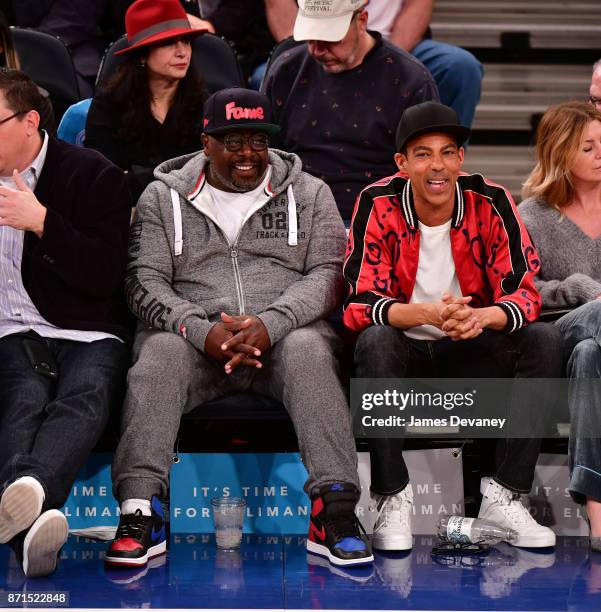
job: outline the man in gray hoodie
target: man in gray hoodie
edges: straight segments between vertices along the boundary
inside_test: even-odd
[[[114,491],[122,506],[118,532],[105,557],[110,564],[141,565],[166,550],[164,519],[158,498],[166,495],[173,448],[182,415],[202,403],[238,391],[254,390],[283,402],[295,426],[301,454],[309,475],[304,488],[313,500],[307,548],[339,565],[357,565],[374,560],[353,510],[359,497],[356,455],[346,400],[337,376],[337,337],[324,318],[339,306],[345,292],[341,271],[345,242],[345,230],[329,187],[302,171],[298,156],[268,149],[269,135],[276,132],[268,99],[257,92],[238,88],[218,91],[205,104],[203,152],[167,161],[154,170],[157,180],[149,185],[138,203],[138,219],[133,226],[126,289],[130,308],[141,322],[135,340],[122,421],[122,435],[113,466]]]

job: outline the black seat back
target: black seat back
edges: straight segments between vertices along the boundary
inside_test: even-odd
[[[241,69],[233,49],[227,41],[217,36],[208,33],[197,37],[192,42],[193,64],[198,77],[204,81],[210,94],[228,87],[244,87],[244,82]],[[123,36],[107,48],[100,67],[95,87],[104,87],[114,75],[123,58],[113,54],[127,46],[127,38]]]
[[[23,28],[11,27],[11,31],[22,69],[37,85],[47,90],[54,107],[57,122],[67,107],[79,101],[81,97],[75,70],[71,56],[67,48],[60,38],[36,30]]]
[[[123,35],[109,46],[106,50],[102,59],[97,76],[95,85],[97,89],[106,86],[111,79],[116,73],[119,65],[124,61],[123,57],[114,55],[116,52],[128,46],[126,35]]]
[[[210,93],[213,93],[222,89],[232,87],[245,87],[242,71],[232,46],[224,39],[211,34],[204,34],[195,39],[192,44],[194,63],[200,73],[200,77],[204,80]]]
[[[276,45],[274,47],[270,53],[263,81],[265,80],[274,62],[281,54],[294,48],[307,43],[304,41],[297,41],[291,36],[281,41]]]

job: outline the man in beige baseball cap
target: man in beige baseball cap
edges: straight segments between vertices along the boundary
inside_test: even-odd
[[[431,100],[439,100],[436,86],[428,70],[411,55],[383,39],[380,33],[368,29],[367,0],[299,0],[299,8],[294,29],[294,39],[308,42],[282,53],[270,66],[261,87],[270,99],[275,117],[281,128],[281,148],[297,154],[302,160],[304,170],[325,181],[332,190],[343,219],[349,221],[357,195],[370,183],[396,172],[392,160],[395,152],[394,133],[404,110],[412,105]]]
[[[353,14],[361,9],[367,4],[367,0],[298,0],[299,9],[293,32],[295,40],[304,40],[339,41],[343,39],[349,28]]]

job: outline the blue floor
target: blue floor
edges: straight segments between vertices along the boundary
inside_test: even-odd
[[[161,608],[366,609],[500,611],[601,611],[601,554],[588,552],[586,538],[560,538],[555,551],[537,552],[499,544],[483,557],[457,557],[435,561],[430,554],[434,537],[416,535],[414,550],[409,553],[376,553],[375,565],[369,568],[348,570],[333,567],[318,557],[308,556],[304,548],[304,538],[299,536],[245,536],[240,553],[217,552],[212,535],[172,535],[168,555],[154,559],[144,570],[105,570],[102,559],[106,543],[71,537],[63,551],[57,572],[50,578],[25,580],[8,546],[0,546],[0,591],[69,591],[70,607],[121,608]]]

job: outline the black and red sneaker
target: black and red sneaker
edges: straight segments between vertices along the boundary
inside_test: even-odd
[[[139,509],[133,514],[121,515],[116,535],[105,556],[105,562],[112,565],[119,565],[129,567],[137,567],[145,565],[150,558],[166,553],[166,536],[164,511],[161,503],[154,495],[151,500],[151,516],[144,516]]]
[[[306,547],[308,551],[326,557],[333,564],[343,566],[361,565],[373,562],[373,557],[367,537],[355,513],[355,507],[359,497],[359,492],[352,484],[335,483],[321,488],[318,495],[313,497],[308,539]]]

